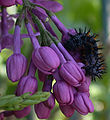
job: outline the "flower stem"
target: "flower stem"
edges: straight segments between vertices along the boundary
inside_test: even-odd
[[[36,68],[32,61],[32,59],[30,63],[28,75],[35,76],[36,70]]]
[[[18,25],[15,26],[14,37],[14,53],[20,53],[21,52],[20,47],[20,26]]]
[[[36,37],[35,37],[32,29],[30,23],[27,23],[26,26],[28,33],[28,34],[30,37],[32,43],[34,47],[34,49],[39,48],[40,48],[39,42],[38,41]]]
[[[6,8],[4,7],[2,7],[2,12],[1,25],[2,35],[7,35],[8,33],[8,28],[7,19],[7,15]]]

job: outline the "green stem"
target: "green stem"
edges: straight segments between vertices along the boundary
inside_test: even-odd
[[[32,12],[31,10],[31,13],[32,19],[35,24],[37,24],[38,27],[41,34],[42,36],[45,32],[45,31],[40,21],[37,16],[35,16]]]
[[[23,18],[23,14],[25,10],[25,8],[23,7],[21,12],[18,18],[17,19],[16,24],[14,25],[19,25],[21,27],[22,22]]]

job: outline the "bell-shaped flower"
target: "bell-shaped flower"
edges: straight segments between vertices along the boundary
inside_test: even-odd
[[[53,87],[53,91],[54,95],[58,102],[62,105],[68,104],[72,104],[73,100],[74,100],[74,96],[72,88],[69,84],[63,81],[59,81],[55,83]]]
[[[82,83],[81,84],[79,87],[77,87],[78,92],[89,92],[89,88],[91,81],[90,77],[86,77],[85,81]]]
[[[73,106],[71,105],[59,105],[60,109],[65,116],[67,117],[71,117],[74,113],[75,110]]]
[[[34,47],[34,50],[32,56],[32,60],[35,65],[39,70],[45,74],[51,74],[57,69],[60,64],[60,61],[58,56],[55,51],[51,48],[46,46],[41,47],[39,44],[39,43],[36,37],[32,35],[34,34],[30,24],[28,24],[30,23],[26,24],[27,29],[28,33],[28,36],[29,34],[32,43]]]
[[[37,90],[38,84],[37,80],[34,76],[36,71],[36,67],[34,65],[32,61],[31,61],[29,69],[28,75],[20,79],[20,80],[17,87],[16,91],[16,95],[19,96],[25,93],[30,92],[31,92],[31,95],[35,93]],[[14,111],[14,115],[18,118],[22,118],[26,116],[30,113],[31,109],[31,107],[29,106],[27,107],[26,107],[22,110],[18,111]]]
[[[58,56],[55,52],[54,50],[49,47],[39,47],[41,48],[36,48],[33,53],[32,56],[32,58],[33,62],[38,69],[42,72],[46,74],[51,74],[57,69],[60,64],[60,61]]]
[[[6,64],[7,74],[9,79],[14,82],[20,79],[24,74],[26,70],[27,65],[27,61],[25,57],[21,54],[20,49],[20,43],[21,45],[20,40],[20,26],[18,25],[15,26],[14,37],[14,54],[9,57]]]
[[[76,87],[81,85],[81,83],[85,81],[85,76],[82,70],[78,70],[81,69],[75,65],[72,61],[67,61],[66,63],[62,64],[60,69],[59,72],[62,78],[69,84]]]
[[[13,82],[15,82],[21,78],[24,74],[26,70],[27,65],[27,61],[25,57],[21,54],[17,53],[19,54],[14,54],[8,58],[6,65],[7,74],[9,79]]]
[[[27,92],[31,92],[31,95],[35,93],[37,91],[38,85],[37,79],[36,79],[34,75],[35,75],[36,69],[36,68],[33,63],[32,61],[31,61],[28,74],[27,76],[21,78],[18,84],[16,91],[16,95],[19,96]]]
[[[32,76],[28,75],[28,76],[21,78],[18,84],[16,92],[16,95],[19,96],[27,92],[31,92],[31,94],[34,94],[37,90],[38,85],[37,80],[34,76]]]
[[[53,95],[51,94],[52,95],[48,98],[49,99],[44,102],[42,102],[38,104],[36,104],[34,108],[35,108],[35,111],[39,119],[48,119],[50,115],[51,110],[52,110],[55,105],[55,99]]]
[[[51,109],[53,109],[55,105],[55,99],[52,93],[51,96],[47,99],[49,100],[44,101],[45,106],[46,106]]]
[[[38,103],[40,104],[36,104],[34,107],[35,109],[35,113],[36,113],[38,118],[41,119],[48,119],[50,115],[51,109],[50,109],[42,103]]]
[[[74,105],[74,107],[80,114],[85,115],[89,113],[90,112],[91,114],[94,110],[94,107],[91,100],[89,98],[87,94],[83,93],[77,93],[75,96],[73,107]]]

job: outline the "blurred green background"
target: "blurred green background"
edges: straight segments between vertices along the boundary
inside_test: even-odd
[[[85,116],[82,116],[76,112],[74,114],[71,118],[66,118],[60,111],[57,103],[51,114],[50,118],[47,120],[110,120],[110,53],[109,55],[110,48],[109,50],[110,42],[110,35],[109,37],[110,31],[110,4],[110,0],[59,0],[59,2],[63,5],[64,9],[58,13],[56,14],[60,20],[64,23],[66,27],[79,29],[80,28],[84,29],[85,27],[90,28],[93,33],[97,33],[99,34],[99,38],[102,42],[104,45],[104,51],[103,51],[105,56],[107,67],[107,73],[105,74],[104,75],[102,80],[97,79],[96,82],[92,82],[90,88],[90,97],[94,105],[95,109],[94,113],[89,114]],[[6,94],[13,94],[16,88],[17,83],[13,83],[8,80],[6,73],[6,59],[13,53],[9,50],[3,50],[1,54],[0,55],[0,93],[1,95]],[[22,53],[29,59],[30,59],[32,50],[33,49],[31,44],[29,40],[24,40],[24,44],[22,48]],[[36,116],[34,112],[32,111],[28,116],[19,120],[39,120]],[[12,7],[7,9],[10,14],[14,14],[16,10],[16,7]],[[59,36],[61,35],[53,24],[52,25],[55,31],[58,35]],[[6,119],[8,120],[17,120],[14,116],[12,117]],[[39,90],[41,90],[42,86],[42,82],[39,82]],[[23,27],[22,32],[25,31]]]

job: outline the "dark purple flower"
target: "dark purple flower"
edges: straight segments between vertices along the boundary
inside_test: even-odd
[[[35,110],[36,113],[38,118],[41,119],[47,119],[50,115],[51,109],[49,107],[45,106],[45,105],[42,101],[42,103],[37,104],[34,106]]]
[[[36,68],[32,62],[31,62],[28,75],[24,77],[21,78],[18,84],[16,91],[16,95],[19,96],[25,93],[30,92],[31,92],[31,95],[35,93],[37,90],[38,84],[37,80],[34,75],[35,75]]]
[[[53,109],[55,105],[55,98],[52,93],[51,96],[48,98],[49,99],[43,102],[45,105],[46,106],[51,109]]]
[[[91,114],[94,110],[94,107],[92,103],[87,94],[83,93],[77,93],[75,96],[74,103],[73,107],[74,105],[74,107],[80,114],[85,115],[89,113],[90,112]]]
[[[12,80],[14,82],[20,79],[24,74],[26,70],[27,65],[27,61],[25,57],[25,56],[22,55],[20,51],[20,28],[17,24],[15,27],[14,38],[14,54],[9,57],[6,64],[7,72],[7,74],[10,80]]]
[[[32,53],[32,58],[33,62],[37,68],[41,71],[46,74],[52,74],[57,68],[60,64],[60,62],[59,58],[55,52],[54,50],[53,50],[49,47],[41,47],[39,48],[34,50],[33,55]]]
[[[67,117],[71,117],[74,113],[75,110],[73,106],[71,105],[59,105],[60,109],[65,116]]]
[[[38,84],[36,78],[33,76],[27,75],[29,76],[24,77],[19,81],[16,92],[16,95],[19,96],[27,92],[31,92],[31,94],[34,94],[37,90],[37,86]]]
[[[66,51],[66,50],[62,45],[61,43],[58,43],[58,48],[53,42],[50,47],[56,52],[59,57],[61,62],[61,66],[59,71],[60,75],[64,80],[70,84],[70,85],[78,87],[76,86],[78,86],[83,82],[85,81],[85,76],[83,70],[81,68],[83,64],[79,63],[81,64],[77,64],[70,54]]]
[[[25,93],[30,92],[31,92],[31,95],[35,93],[36,92],[37,92],[38,83],[36,78],[33,76],[35,76],[36,68],[33,63],[32,61],[31,61],[28,74],[26,77],[21,78],[18,84],[16,91],[16,95],[19,96]],[[31,109],[31,107],[29,106],[27,107],[26,107],[22,110],[18,111],[14,111],[14,115],[18,118],[22,118],[26,116],[30,113]]]
[[[51,94],[52,95],[48,98],[49,99],[45,101],[38,104],[36,104],[34,108],[35,108],[35,111],[39,119],[47,119],[50,115],[51,110],[52,110],[55,105],[55,99],[53,95]]]
[[[86,77],[85,81],[82,83],[81,84],[79,87],[77,87],[78,92],[89,92],[89,88],[91,81],[90,77]]]
[[[55,98],[52,93],[51,94],[51,96],[45,101],[38,104],[36,104],[34,108],[35,108],[35,111],[38,117],[38,118],[43,119],[47,119],[50,115],[51,110],[54,108],[55,104]],[[51,92],[51,88],[52,88],[52,83],[53,77],[51,76],[45,80],[43,86],[43,91],[50,92]]]
[[[55,52],[54,50],[49,47],[45,46],[41,47],[40,46],[36,37],[34,35],[33,37],[33,32],[30,24],[28,24],[30,23],[26,24],[27,30],[31,40],[34,47],[34,52],[33,50],[32,58],[33,62],[38,69],[45,74],[52,74],[60,64],[60,62],[59,58]]]
[[[79,70],[79,68],[71,61],[67,61],[67,62],[61,65],[59,72],[63,79],[71,85],[74,86],[78,87],[76,86],[78,86],[83,82],[85,81],[85,76],[83,72]]]
[[[72,103],[74,99],[74,95],[72,89],[72,87],[65,82],[63,81],[59,81],[55,83],[53,87],[53,92],[55,96],[55,97],[60,104],[62,105],[69,104],[69,105],[72,104]]]
[[[13,82],[15,82],[21,78],[24,74],[26,70],[27,65],[27,61],[25,57],[21,54],[19,53],[15,53],[17,54],[14,54],[8,58],[6,65],[7,74],[9,79]]]

